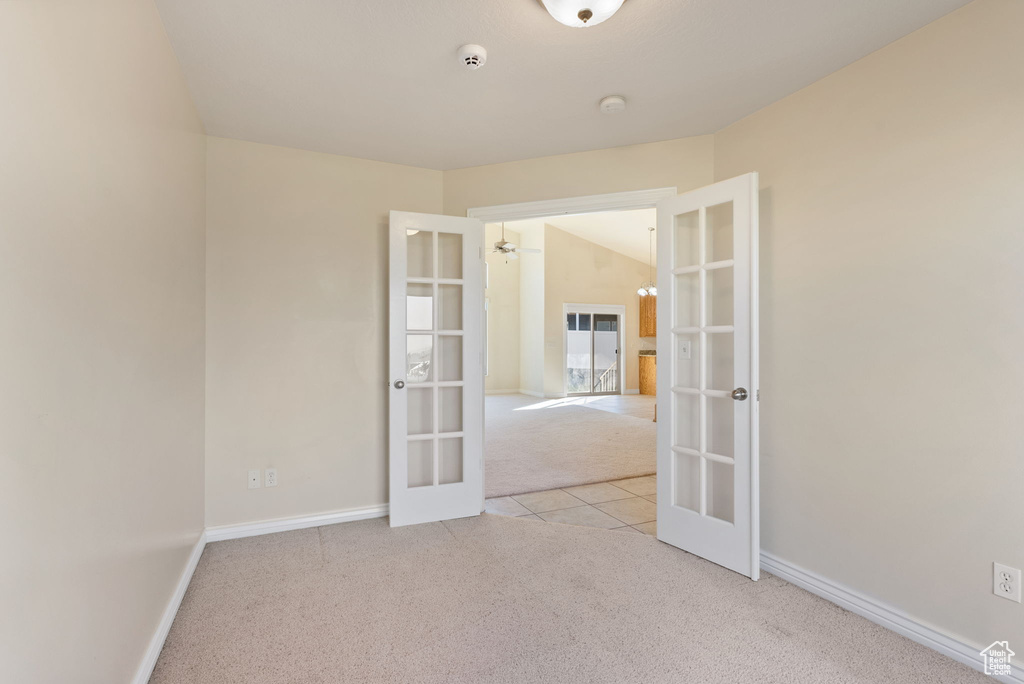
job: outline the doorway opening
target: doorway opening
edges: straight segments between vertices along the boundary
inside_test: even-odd
[[[656,529],[656,390],[653,382],[641,394],[640,365],[657,363],[655,330],[640,330],[640,287],[650,280],[655,259],[651,252],[651,229],[656,225],[655,205],[660,196],[674,196],[674,189],[642,193],[637,204],[601,211],[600,200],[550,215],[528,205],[529,218],[517,219],[514,208],[503,208],[505,220],[486,221],[485,229],[486,273],[486,374],[484,472],[485,511],[528,518],[654,534]],[[514,258],[492,248],[499,240],[523,250]]]
[[[485,507],[483,497],[507,498],[538,519],[604,527],[631,527],[630,520],[613,514],[614,524],[594,524],[573,512],[616,490],[632,495],[626,508],[656,503],[656,538],[756,579],[759,571],[757,310],[758,174],[750,173],[658,201],[656,215],[659,265],[657,285],[646,279],[634,293],[645,301],[664,293],[656,307],[656,354],[663,358],[656,374],[659,420],[652,445],[643,450],[637,423],[604,439],[583,443],[600,432],[598,425],[574,425],[564,420],[568,409],[629,395],[571,396],[565,387],[569,365],[553,330],[568,334],[566,311],[547,302],[592,302],[601,307],[634,286],[619,279],[631,269],[610,267],[615,249],[596,240],[576,240],[564,257],[557,255],[558,242],[572,242],[570,221],[581,216],[566,210],[538,222],[537,230],[521,229],[521,250],[502,224],[485,227],[498,230],[490,257],[507,266],[522,264],[514,292],[515,315],[498,315],[496,279],[484,276],[485,222],[478,218],[392,212],[390,224],[390,345],[392,374],[389,431],[390,524],[396,526],[476,515]],[[498,463],[489,419],[485,449],[484,368],[488,378],[499,368],[507,379],[516,358],[516,395],[528,403],[505,412],[520,424],[502,431],[509,441],[504,466],[507,478],[494,477]],[[640,461],[654,455],[653,473],[611,481],[594,474],[601,466],[622,467],[627,451],[641,446]],[[492,342],[518,345],[518,353],[499,363],[493,346],[485,352],[485,312]],[[409,354],[418,350],[409,337],[432,336],[429,371]],[[599,225],[600,215],[583,198],[557,203],[576,207],[587,225]],[[618,354],[623,392],[630,392],[629,339]],[[585,271],[596,277],[579,293],[552,295],[559,287],[577,287]],[[654,490],[653,501],[623,485],[647,479]],[[590,517],[611,514],[617,497],[591,505]],[[425,313],[419,321],[411,297],[431,301],[430,329]],[[603,206],[619,222],[631,212],[615,200]],[[516,206],[491,209],[499,217],[516,213]],[[630,329],[629,301],[618,332]],[[498,321],[516,327],[516,334],[495,330]],[[410,242],[429,242],[430,250],[413,251]],[[569,436],[569,443],[552,451],[552,443]],[[495,494],[502,486],[524,494]],[[623,231],[611,231],[607,238],[622,238]],[[542,220],[547,211],[528,214]],[[594,363],[589,368],[593,392]],[[535,257],[520,262],[520,253]],[[540,420],[521,420],[532,413]]]

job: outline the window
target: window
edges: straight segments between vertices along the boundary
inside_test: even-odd
[[[594,314],[594,329],[598,332],[618,332],[618,316],[610,314]]]

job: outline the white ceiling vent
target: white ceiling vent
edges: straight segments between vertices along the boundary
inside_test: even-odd
[[[485,64],[487,56],[487,52],[482,46],[473,44],[467,44],[459,48],[458,53],[458,59],[465,67],[471,70],[477,70]]]

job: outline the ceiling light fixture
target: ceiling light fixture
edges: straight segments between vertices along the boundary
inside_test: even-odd
[[[657,289],[653,280],[653,239],[655,228],[649,226],[649,280],[641,285],[637,292],[641,297],[650,295],[657,296]]]
[[[540,0],[552,17],[562,24],[575,28],[589,27],[601,23],[613,15],[623,5],[623,0]]]

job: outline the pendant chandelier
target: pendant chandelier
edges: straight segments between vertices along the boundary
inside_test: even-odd
[[[641,297],[650,295],[657,296],[657,289],[653,277],[653,238],[655,227],[649,227],[649,280],[643,283],[637,291]]]

